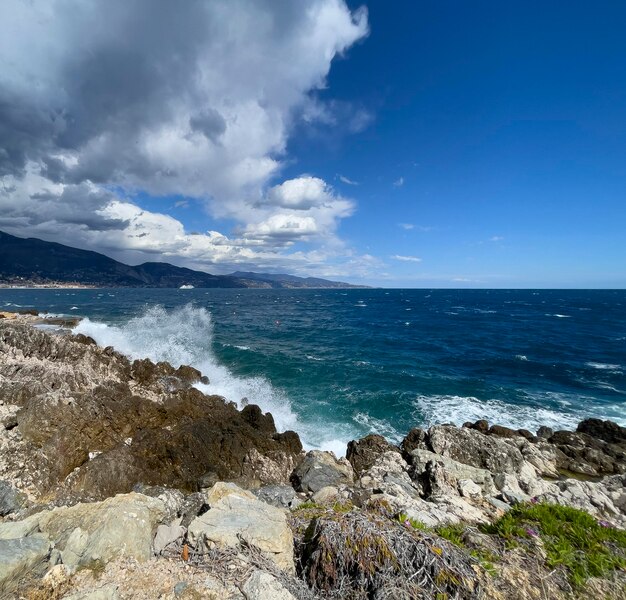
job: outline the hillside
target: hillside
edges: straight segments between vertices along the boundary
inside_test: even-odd
[[[20,238],[0,231],[0,284],[22,284],[73,283],[104,287],[147,287],[172,288],[189,285],[199,288],[253,288],[262,287],[285,288],[321,288],[354,287],[348,284],[313,278],[301,278],[293,276],[252,273],[236,273],[229,275],[215,275],[162,262],[148,262],[135,266],[130,266],[94,251],[84,250],[34,238]]]

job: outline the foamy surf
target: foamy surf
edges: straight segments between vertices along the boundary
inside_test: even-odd
[[[205,309],[188,305],[169,311],[160,306],[150,307],[141,315],[119,325],[108,324],[84,318],[72,331],[90,336],[101,346],[112,346],[118,351],[132,359],[148,358],[154,362],[167,361],[175,367],[189,365],[196,368],[209,378],[210,384],[196,384],[197,388],[204,393],[218,395],[237,404],[240,409],[247,403],[258,404],[264,412],[272,412],[278,431],[293,430],[299,433],[306,449],[314,448],[333,451],[341,457],[345,454],[346,442],[338,438],[332,424],[310,424],[301,422],[293,410],[289,399],[285,393],[274,387],[265,377],[238,377],[219,362],[212,349],[213,337],[213,326],[211,314]]]

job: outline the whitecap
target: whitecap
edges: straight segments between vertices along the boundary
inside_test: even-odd
[[[585,365],[592,368],[599,370],[620,373],[622,372],[621,365],[615,364],[604,363],[594,362],[586,362]]]
[[[528,361],[528,359],[526,355],[517,355],[514,357],[518,360],[523,361]]]

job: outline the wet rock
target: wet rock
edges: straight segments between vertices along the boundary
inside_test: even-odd
[[[296,468],[292,474],[291,479],[292,483],[297,491],[308,492],[314,493],[327,486],[335,486],[343,484],[349,484],[353,482],[353,471],[349,462],[344,459],[338,461],[332,453],[314,450],[307,453],[306,457]]]
[[[47,568],[51,549],[50,539],[42,535],[37,534],[26,538],[0,540],[0,596],[4,598],[16,597],[12,595],[20,581],[28,577],[42,576]]]
[[[549,427],[545,426],[542,426],[538,428],[537,433],[537,437],[545,439],[549,439],[554,433],[553,429]]]
[[[293,560],[293,536],[284,512],[256,499],[251,499],[242,494],[233,493],[220,499],[209,511],[193,520],[188,529],[188,536],[190,543],[200,549],[209,548],[215,545],[238,548],[242,540],[259,549],[282,569],[292,572],[296,571]]]
[[[400,453],[400,449],[387,441],[383,436],[375,434],[371,434],[357,441],[349,441],[347,448],[346,457],[352,466],[356,476],[369,469],[383,452],[392,451]]]

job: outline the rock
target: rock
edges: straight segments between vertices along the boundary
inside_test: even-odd
[[[599,476],[608,474],[623,473],[626,469],[626,444],[619,444],[609,443],[582,432],[557,431],[551,436],[549,441],[557,449],[557,467],[563,471],[592,476]]]
[[[196,517],[206,512],[210,508],[208,502],[207,504],[205,493],[197,492],[185,496],[184,500],[179,512],[181,519],[181,526],[188,527],[192,520]]]
[[[353,470],[349,462],[344,459],[338,461],[333,453],[314,450],[307,453],[306,457],[296,468],[292,474],[291,479],[292,483],[297,491],[308,492],[314,493],[327,486],[335,486],[343,484],[351,484],[353,481]]]
[[[284,588],[276,578],[266,572],[256,569],[250,576],[242,586],[242,590],[247,600],[295,600],[295,598],[288,590]]]
[[[112,349],[104,349],[71,335],[54,335],[13,320],[2,320],[0,326],[0,400],[16,407],[15,423],[0,465],[2,478],[23,489],[35,489],[49,499],[62,502],[101,499],[130,491],[137,483],[194,492],[201,488],[203,475],[213,471],[216,480],[236,480],[256,487],[268,483],[286,483],[302,452],[300,440],[294,432],[277,433],[272,416],[249,404],[243,413],[219,396],[208,396],[191,386],[201,380],[201,373],[185,365],[176,369],[164,362],[155,364],[146,359],[132,362]]]
[[[198,548],[209,548],[215,545],[220,546],[239,547],[240,539],[258,548],[281,568],[290,572],[295,572],[293,560],[293,535],[288,525],[285,512],[256,499],[251,499],[242,494],[231,494],[223,497],[204,514],[193,520],[189,527],[188,536],[190,543]]]
[[[327,486],[317,491],[312,497],[313,501],[320,504],[326,504],[338,501],[339,495],[339,488],[332,486]]]
[[[519,432],[510,428],[498,425],[493,425],[488,429],[488,434],[507,438],[514,438],[520,436]]]
[[[278,485],[269,485],[260,488],[254,492],[258,499],[271,505],[280,508],[294,508],[302,502],[297,496],[295,491],[292,486]]]
[[[134,493],[124,495],[119,495],[101,502],[64,507],[38,513],[29,518],[37,522],[39,529],[52,540],[61,552],[63,563],[73,568],[104,564],[117,557],[125,556],[141,562],[149,559],[152,555],[152,543],[154,531],[165,513],[164,505],[160,500]]]
[[[26,495],[13,487],[9,482],[0,480],[0,516],[4,517],[5,516],[18,511],[26,504]]]
[[[482,496],[483,491],[481,487],[473,481],[469,479],[460,479],[457,483],[458,491],[461,496],[467,498],[478,498]]]
[[[182,518],[180,518],[169,525],[159,525],[156,532],[153,542],[153,547],[155,555],[162,554],[169,546],[182,540],[186,532],[186,528],[180,525]]]
[[[118,592],[118,586],[114,584],[108,584],[85,591],[76,592],[62,597],[62,600],[119,600],[120,596]]]
[[[383,436],[375,434],[371,434],[357,441],[350,441],[347,447],[346,458],[352,466],[356,476],[369,469],[383,452],[390,451],[394,451],[400,453],[400,449],[388,442]]]
[[[402,452],[406,455],[410,454],[414,449],[419,448],[427,449],[426,442],[428,435],[422,428],[413,428],[403,440],[400,445]]]
[[[618,444],[626,444],[626,427],[621,427],[616,423],[608,420],[604,421],[597,419],[587,419],[578,424],[577,432],[586,434],[594,438],[602,440],[609,443]]]
[[[417,479],[421,479],[430,462],[437,462],[441,464],[444,470],[457,480],[468,480],[473,482],[479,486],[484,494],[489,494],[495,491],[491,472],[487,470],[474,467],[434,453],[427,450],[416,449],[411,453],[412,473],[413,478]]]
[[[4,598],[14,597],[9,594],[14,591],[20,581],[28,577],[35,577],[43,575],[48,565],[51,547],[50,539],[42,535],[36,534],[25,538],[0,540],[0,596]]]
[[[554,432],[552,428],[546,426],[542,426],[538,428],[537,433],[537,437],[545,439],[549,439],[552,436]]]
[[[207,504],[211,507],[215,506],[221,499],[231,495],[235,495],[239,497],[255,500],[257,498],[251,492],[242,489],[233,483],[227,482],[217,482],[210,489],[205,492],[205,497]]]
[[[20,521],[6,521],[0,524],[0,540],[7,539],[17,539],[28,536],[38,531],[39,527],[36,515]]]
[[[163,518],[163,522],[170,522],[179,516],[182,509],[185,503],[185,497],[180,490],[166,488],[162,486],[146,486],[142,484],[135,485],[132,491],[151,497],[157,498],[163,502],[165,510]]]

